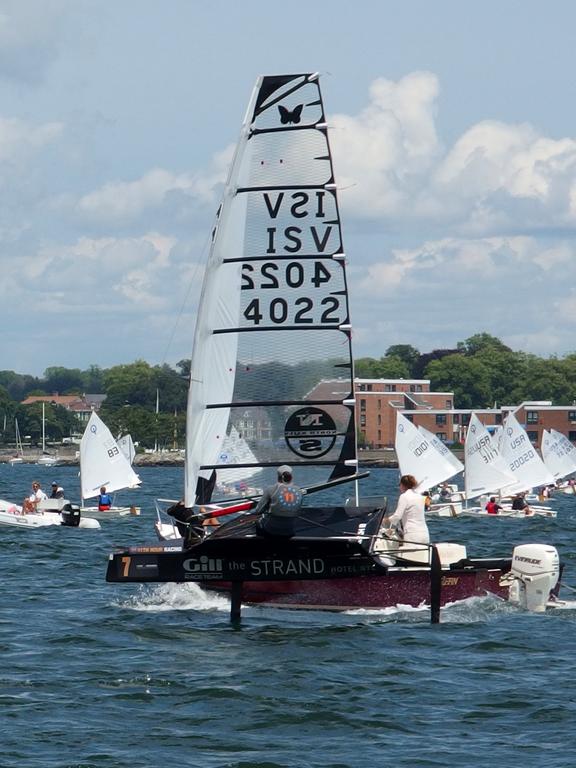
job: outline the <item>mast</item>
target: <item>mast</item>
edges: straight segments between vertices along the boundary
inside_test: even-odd
[[[42,452],[44,455],[45,451],[46,444],[45,437],[45,402],[42,402]]]
[[[158,450],[158,425],[159,403],[159,387],[156,390],[156,395],[155,418],[155,435],[154,452],[156,453]]]

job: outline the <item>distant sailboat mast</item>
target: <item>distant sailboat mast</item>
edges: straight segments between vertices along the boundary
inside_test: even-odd
[[[155,435],[154,452],[156,453],[158,450],[158,426],[159,404],[159,388],[157,388],[156,393],[155,421]]]

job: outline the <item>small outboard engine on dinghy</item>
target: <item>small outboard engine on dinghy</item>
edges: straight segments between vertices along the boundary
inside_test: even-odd
[[[80,523],[81,515],[80,505],[67,502],[62,508],[60,512],[62,522],[61,524],[65,526],[78,527]]]
[[[513,550],[512,566],[508,576],[510,580],[509,595],[509,601],[527,610],[534,612],[544,612],[552,591],[557,585],[560,572],[558,551],[553,546],[538,544],[526,544],[517,546]]]

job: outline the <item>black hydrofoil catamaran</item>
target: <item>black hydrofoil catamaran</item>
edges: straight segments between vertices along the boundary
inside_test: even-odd
[[[436,621],[441,603],[490,592],[534,610],[544,610],[551,594],[558,590],[559,564],[555,548],[535,543],[516,548],[511,558],[469,559],[463,546],[451,544],[419,545],[398,555],[398,542],[381,533],[385,499],[359,499],[350,315],[339,208],[325,113],[317,73],[260,77],[253,91],[213,231],[195,332],[188,404],[184,500],[176,509],[181,539],[122,549],[110,555],[106,580],[113,582],[197,582],[203,587],[232,595],[232,616],[239,616],[241,602],[281,607],[323,609],[382,608],[399,604],[430,604]],[[237,483],[239,469],[263,488],[283,463],[292,465],[298,482],[309,489],[291,538],[269,538],[257,534],[252,499],[211,503],[213,488]],[[314,506],[312,492],[341,484],[350,489],[339,505]],[[232,518],[207,534],[204,518],[234,514]]]

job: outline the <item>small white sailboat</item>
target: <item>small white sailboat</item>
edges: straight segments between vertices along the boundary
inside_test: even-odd
[[[463,469],[463,465],[451,453],[436,436],[417,427],[401,413],[397,413],[395,448],[401,474],[413,475],[418,481],[417,491],[424,492],[450,479]],[[449,502],[431,506],[429,513],[439,516],[455,516],[461,512],[461,504],[457,499],[454,503]]]
[[[516,480],[515,484],[506,488],[506,495],[526,492],[534,487],[549,485],[555,482],[553,475],[543,462],[535,448],[531,443],[525,429],[521,426],[513,413],[509,413],[505,422],[500,443],[502,456]]]
[[[536,454],[525,432],[514,417],[512,421],[507,421],[500,442],[502,454],[487,429],[480,421],[476,415],[472,413],[465,444],[465,488],[466,500],[477,498],[485,498],[491,495],[505,496],[527,490],[532,485],[522,467],[532,459],[532,454]],[[524,511],[512,509],[511,505],[503,503],[498,515],[490,514],[482,507],[464,507],[463,514],[470,515],[492,517],[504,516],[522,518],[528,517]],[[529,506],[533,514],[551,517],[557,515],[550,508]],[[535,468],[533,476],[539,478],[548,475],[540,475],[540,467]]]
[[[219,458],[221,467],[215,489],[216,497],[220,494],[227,496],[252,496],[261,494],[263,489],[248,484],[255,476],[261,473],[261,468],[256,457],[247,442],[233,424],[223,443]]]
[[[51,467],[59,464],[59,459],[57,455],[49,454],[46,450],[46,426],[45,403],[42,401],[42,454],[35,464],[42,466],[46,466]]]
[[[551,473],[557,486],[556,490],[569,494],[576,494],[576,484],[572,482],[561,483],[560,481],[576,472],[576,448],[570,440],[564,435],[556,430],[552,429],[549,432],[544,430],[542,441],[542,454],[544,463]]]
[[[21,464],[24,460],[24,455],[22,441],[17,417],[15,419],[15,440],[16,452],[14,456],[10,458],[8,463],[11,465]]]
[[[128,461],[132,465],[136,454],[136,450],[130,433],[119,437],[117,443],[120,449]]]
[[[99,496],[101,487],[106,487],[106,493],[111,494],[123,489],[138,487],[142,483],[108,428],[95,412],[93,412],[82,437],[80,445],[80,478],[82,502],[82,511],[90,514],[102,516],[118,515],[123,516],[140,514],[139,507],[113,505],[109,510],[102,511],[96,506],[85,507],[84,501]]]

